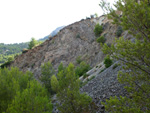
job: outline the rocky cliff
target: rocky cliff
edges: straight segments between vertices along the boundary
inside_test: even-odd
[[[96,24],[97,23],[99,23],[103,25],[104,31],[102,35],[104,35],[104,33],[107,40],[106,43],[111,43],[115,36],[116,26],[113,26],[107,18],[103,16],[97,18],[82,20],[65,27],[55,36],[45,41],[45,42],[38,46],[32,49],[27,51],[27,52],[22,54],[15,58],[14,62],[10,65],[19,67],[22,71],[26,71],[28,70],[34,73],[34,74],[37,79],[40,75],[40,66],[46,62],[50,61],[53,65],[55,69],[57,68],[61,61],[65,65],[69,64],[71,62],[75,63],[77,57],[79,56],[92,66],[96,66],[95,65],[103,60],[104,56],[101,50],[100,44],[96,43],[96,38],[93,31]]]
[[[79,21],[72,24],[63,28],[57,35],[51,38],[50,38],[40,45],[32,49],[27,51],[16,57],[14,61],[11,65],[11,66],[15,66],[19,67],[22,71],[28,71],[26,70],[33,72],[36,78],[38,79],[41,74],[41,71],[40,66],[46,62],[50,61],[53,65],[56,70],[58,66],[61,62],[65,65],[67,65],[71,62],[75,64],[76,66],[76,58],[81,55],[81,59],[82,59],[88,63],[93,67],[103,61],[104,55],[102,51],[101,50],[100,44],[96,42],[96,38],[94,33],[93,31],[96,24],[98,23],[102,25],[104,30],[103,29],[103,33],[100,35],[104,35],[106,39],[106,43],[109,44],[113,42],[114,38],[115,36],[116,38],[116,32],[117,26],[112,25],[110,20],[109,20],[104,16],[100,16],[102,17],[89,19]],[[126,31],[122,35],[125,37],[129,38],[129,37]]]

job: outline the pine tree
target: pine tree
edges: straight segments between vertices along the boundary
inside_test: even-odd
[[[36,80],[32,80],[34,81],[28,82],[27,88],[21,92],[19,90],[17,93],[14,99],[10,105],[9,105],[6,113],[51,113],[52,111],[52,106],[48,97],[47,98],[47,93],[45,89],[42,87],[40,83],[39,84]]]
[[[52,64],[49,62],[46,63],[41,66],[41,71],[42,75],[40,79],[44,85],[46,89],[47,89],[50,94],[54,94],[54,93],[51,87],[51,76],[54,75],[55,71],[53,68]]]
[[[134,38],[131,40],[125,40],[123,37],[115,40],[115,45],[110,46],[109,48],[106,44],[103,48],[104,53],[110,54],[112,58],[114,58],[118,60],[120,60],[120,62],[124,64],[123,71],[120,71],[118,75],[118,80],[122,83],[126,84],[126,88],[129,93],[129,97],[122,97],[118,98],[116,97],[112,98],[105,103],[106,110],[116,113],[126,113],[130,112],[135,113],[139,113],[143,112],[148,113],[150,110],[150,86],[149,88],[150,80],[150,28],[150,4],[149,0],[139,0],[139,2],[136,1],[138,0],[119,0],[115,5],[117,10],[121,12],[120,15],[116,14],[116,11],[111,9],[109,14],[108,15],[108,16],[115,21],[112,23],[122,26],[124,30],[128,30],[129,33],[133,35]]]
[[[55,75],[54,74],[51,78],[51,87],[54,92],[57,92],[58,90],[58,84],[59,86],[58,81]]]
[[[34,39],[36,38],[32,38],[28,45],[28,49],[31,49],[38,44],[37,40]]]
[[[5,69],[0,69],[0,113],[4,112],[9,113],[25,113],[23,112],[30,113],[48,113],[52,111],[50,100],[47,97],[47,93],[45,88],[40,85],[40,83],[34,79],[32,74],[33,73],[29,72],[24,73],[20,71],[18,70],[20,69],[11,67],[11,69],[3,68]]]
[[[59,83],[57,94],[57,99],[59,100],[60,104],[58,106],[59,111],[63,113],[82,113],[88,111],[89,104],[91,103],[91,98],[85,94],[80,94],[79,87],[80,82],[77,78],[74,71],[74,66],[73,64],[69,64],[69,66],[63,70],[59,72],[57,76],[58,76],[58,85]]]

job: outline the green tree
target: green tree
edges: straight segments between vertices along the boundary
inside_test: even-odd
[[[74,70],[74,66],[73,64],[69,64],[69,66],[63,70],[59,72],[57,76],[58,76],[58,85],[59,83],[57,94],[57,99],[59,100],[60,104],[58,106],[59,111],[63,113],[80,113],[87,112],[89,108],[89,105],[91,102],[92,101],[90,97],[85,94],[80,94],[79,87],[80,82],[78,78],[76,76]]]
[[[29,72],[24,73],[20,71],[19,70],[18,68],[14,68],[12,67],[11,69],[3,68],[5,69],[0,69],[0,113],[4,112],[9,113],[20,113],[27,112],[32,113],[51,112],[52,108],[51,107],[50,101],[47,97],[47,93],[45,88],[40,85],[40,83],[34,79],[32,74],[33,73]]]
[[[94,30],[95,36],[100,36],[101,32],[102,34],[103,28],[101,25],[97,24],[96,23]]]
[[[83,61],[80,63],[80,66],[76,67],[75,71],[76,75],[80,77],[81,76],[85,74],[87,74],[85,73],[91,69],[90,65],[86,63]]]
[[[17,92],[15,97],[11,104],[8,106],[7,113],[51,113],[52,111],[52,106],[48,97],[47,96],[47,91],[42,87],[40,83],[39,83],[35,80],[28,82],[27,87],[26,89],[21,92],[19,91]]]
[[[109,17],[114,20],[114,24],[120,25],[122,26],[124,30],[129,30],[127,31],[131,34],[136,38],[132,40],[125,40],[123,37],[115,40],[115,45],[110,46],[109,48],[106,44],[103,48],[104,53],[110,54],[112,58],[114,58],[118,60],[120,60],[120,62],[124,64],[123,69],[123,71],[120,71],[118,75],[118,79],[121,83],[126,84],[125,88],[126,88],[130,95],[130,99],[129,97],[119,97],[121,98],[116,97],[112,98],[105,103],[106,110],[116,113],[131,112],[135,113],[139,113],[143,112],[148,113],[150,110],[150,86],[149,88],[150,80],[150,48],[150,17],[149,13],[150,9],[150,4],[149,0],[139,0],[139,2],[136,1],[138,0],[119,0],[115,5],[116,9],[122,13],[121,16],[117,14],[115,10],[110,9],[110,14],[108,14]]]
[[[40,79],[42,83],[43,83],[45,87],[48,91],[51,95],[52,94],[55,92],[52,91],[51,84],[51,76],[55,74],[55,70],[53,68],[52,64],[49,62],[45,63],[45,64],[41,66],[41,71],[42,75]]]
[[[99,44],[100,43],[104,44],[106,40],[107,39],[103,36],[98,37],[96,40]]]
[[[116,32],[116,36],[119,37],[120,37],[123,31],[122,27],[120,26],[119,25]]]
[[[19,73],[20,74],[23,74],[18,71],[19,70],[13,69],[10,71],[9,70],[5,68],[6,69],[1,70],[3,69],[0,69],[0,111],[1,113],[6,111],[6,110],[8,106],[14,98],[14,95],[15,97],[17,91],[19,90],[19,86],[18,81],[17,81],[15,76],[14,75],[15,73],[17,77]]]
[[[58,67],[58,73],[66,68],[64,67],[62,61]]]
[[[112,58],[111,60],[109,56],[106,56],[104,59],[104,63],[106,68],[110,67],[111,66],[113,62],[112,63]]]
[[[51,87],[54,92],[57,92],[58,90],[58,84],[59,86],[58,81],[55,75],[54,74],[51,78]]]
[[[37,40],[34,39],[36,38],[32,38],[28,45],[28,49],[31,49],[38,44]]]

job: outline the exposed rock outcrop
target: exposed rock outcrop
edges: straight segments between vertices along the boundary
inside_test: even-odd
[[[96,38],[93,31],[96,24],[97,23],[99,23],[103,25],[104,29],[103,36],[104,34],[107,40],[106,43],[111,43],[114,39],[116,30],[116,26],[112,25],[108,19],[103,16],[99,18],[88,19],[77,22],[70,25],[64,28],[55,36],[46,41],[40,45],[24,53],[17,57],[11,65],[19,67],[22,71],[26,71],[28,70],[33,72],[37,79],[40,75],[40,66],[46,62],[50,61],[53,65],[56,70],[61,61],[64,65],[68,65],[72,61],[75,65],[76,63],[76,58],[79,56],[92,66],[94,66],[98,63],[102,61],[104,57],[103,53],[102,53],[100,45],[96,42]]]

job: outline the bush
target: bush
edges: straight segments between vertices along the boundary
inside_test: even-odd
[[[84,79],[89,76],[88,74],[84,73],[83,76]]]
[[[76,75],[80,77],[81,76],[85,74],[86,74],[86,72],[90,70],[90,65],[85,63],[83,60],[80,64],[80,66],[78,66],[75,70]]]
[[[94,31],[95,35],[96,36],[100,36],[101,32],[102,34],[103,28],[101,25],[97,24],[96,23]]]
[[[80,38],[80,34],[78,34],[77,33],[76,38]]]
[[[106,40],[107,39],[103,36],[101,36],[95,40],[99,43],[100,43],[104,44]]]
[[[106,68],[110,67],[112,64],[113,63],[109,56],[107,56],[106,58],[105,56],[104,63]]]
[[[122,27],[120,26],[119,25],[116,32],[116,36],[119,37],[120,37],[123,31]]]

